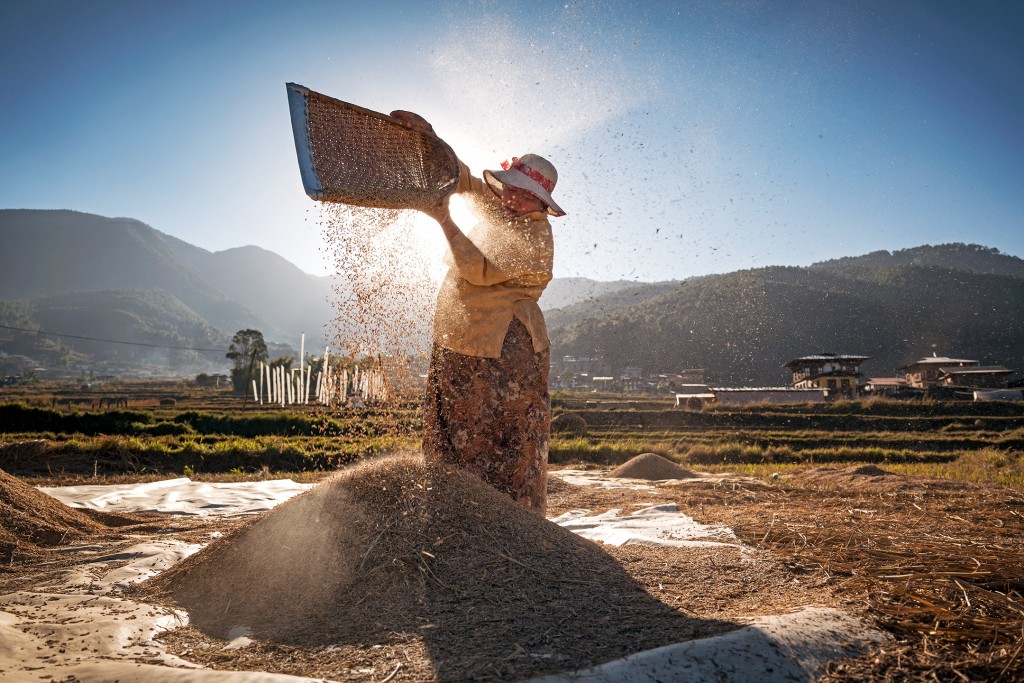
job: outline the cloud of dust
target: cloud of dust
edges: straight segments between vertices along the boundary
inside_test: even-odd
[[[192,623],[206,632],[225,638],[232,627],[245,626],[284,634],[304,628],[308,617],[329,604],[355,580],[362,555],[354,550],[366,546],[355,530],[369,527],[362,508],[344,490],[328,485],[321,485],[297,497],[245,528],[160,576],[156,582],[168,585],[176,600],[187,607]]]
[[[334,314],[331,353],[333,357],[374,358],[393,388],[416,384],[414,359],[424,357],[430,350],[435,299],[440,280],[438,247],[435,233],[441,233],[435,222],[416,212],[365,208],[324,202],[319,207],[319,219],[328,258],[336,275],[333,300]]]
[[[659,82],[652,69],[640,74],[623,57],[637,41],[624,21],[615,22],[621,27],[609,34],[606,9],[584,3],[570,3],[558,14],[517,21],[496,12],[452,19],[447,33],[440,36],[431,51],[431,65],[445,110],[448,141],[472,168],[491,168],[512,153],[538,152],[568,143],[647,101]]]
[[[497,168],[502,159],[532,151],[550,156],[565,168],[572,164],[571,154],[562,148],[648,101],[657,90],[657,76],[651,68],[640,74],[629,62],[629,51],[637,42],[637,26],[625,21],[607,21],[616,8],[587,2],[574,2],[524,21],[500,5],[450,18],[448,29],[431,44],[427,66],[432,72],[436,104],[422,113],[477,175],[485,168]],[[341,283],[336,289],[335,347],[345,354],[395,358],[429,354],[436,293],[445,269],[441,260],[446,247],[437,225],[421,214],[325,204],[319,212],[328,258]],[[452,214],[462,230],[468,234],[479,220],[470,203],[453,197]],[[400,361],[391,370],[400,373]]]

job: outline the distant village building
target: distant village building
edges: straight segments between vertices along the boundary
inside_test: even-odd
[[[896,397],[903,396],[912,391],[906,379],[902,377],[872,377],[863,382],[861,386],[861,393],[868,395],[877,396]]]
[[[714,401],[715,395],[707,385],[703,384],[681,384],[676,386],[675,401],[675,406],[692,410],[699,410],[707,403]]]
[[[949,367],[941,368],[940,384],[944,386],[984,389],[1007,389],[1009,376],[1013,371],[1002,366],[985,366],[977,365],[965,367]]]
[[[625,366],[622,371],[619,378],[621,389],[624,393],[640,393],[646,388],[646,382],[644,381],[641,368],[636,366]]]
[[[552,389],[589,390],[594,389],[592,377],[603,377],[611,374],[607,363],[602,356],[567,356],[551,360],[550,381]]]
[[[697,384],[703,384],[705,381],[705,368],[686,368],[679,370],[675,373],[668,375],[668,380],[676,385]]]
[[[934,356],[926,357],[898,369],[911,387],[926,389],[943,385],[943,377],[946,370],[960,368],[980,367],[979,361],[974,360]]]
[[[829,398],[843,397],[854,398],[858,396],[858,378],[863,375],[859,370],[859,365],[870,358],[865,356],[829,353],[821,353],[792,360],[783,365],[793,373],[792,386],[796,389],[823,389]]]
[[[562,373],[567,371],[579,375],[606,375],[610,374],[609,367],[603,356],[570,356],[566,355],[559,360],[552,360],[551,364],[553,373]]]

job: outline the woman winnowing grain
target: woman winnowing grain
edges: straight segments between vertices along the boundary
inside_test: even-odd
[[[505,170],[483,171],[483,180],[472,176],[460,161],[460,182],[455,191],[472,198],[485,217],[467,238],[450,216],[447,198],[428,214],[439,222],[450,248],[446,259],[449,269],[439,291],[434,327],[434,340],[423,415],[423,450],[427,461],[445,462],[468,470],[523,505],[543,515],[546,503],[547,462],[550,428],[550,401],[548,392],[549,344],[545,322],[537,301],[552,276],[553,242],[548,216],[566,215],[550,197],[558,177],[555,168],[544,158],[531,154],[515,159]],[[413,128],[434,133],[428,122],[411,112],[398,111],[391,114]]]

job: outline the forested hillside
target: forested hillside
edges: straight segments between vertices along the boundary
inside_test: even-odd
[[[870,376],[892,376],[898,367],[931,353],[977,359],[986,364],[1003,364],[1013,369],[1024,369],[1024,278],[930,265],[907,265],[901,255],[889,261],[877,254],[864,263],[852,258],[806,268],[774,267],[692,279],[633,307],[613,307],[609,313],[564,319],[552,329],[554,356],[603,354],[614,368],[637,364],[647,372],[670,372],[683,367],[704,367],[710,382],[728,384],[784,384],[790,379],[782,364],[796,357],[821,352],[860,354],[871,357],[861,368]],[[964,265],[974,271],[1013,272],[1022,260],[980,248],[968,247],[965,252],[973,256]],[[966,250],[964,244],[921,248],[938,263]]]

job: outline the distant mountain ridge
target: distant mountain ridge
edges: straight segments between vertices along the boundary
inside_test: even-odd
[[[673,372],[681,368],[705,367],[709,381],[726,384],[780,384],[789,379],[781,364],[796,357],[824,351],[870,355],[862,370],[872,376],[892,375],[897,367],[934,351],[1024,370],[1024,260],[980,245],[952,244],[879,252],[816,263],[808,267],[773,267],[656,283],[556,278],[541,297],[552,342],[552,357],[604,355],[614,369],[636,364],[648,372]],[[71,211],[0,210],[0,325],[182,348],[224,348],[234,331],[250,327],[262,330],[269,340],[296,343],[299,332],[306,332],[308,349],[333,316],[331,280],[304,273],[279,255],[251,245],[212,253],[129,218],[109,218]],[[0,354],[63,354],[65,361],[82,352],[130,361],[148,357],[187,366],[187,354],[90,344],[85,340],[43,338],[28,332],[0,329]],[[210,352],[198,356],[223,365],[222,353]]]
[[[125,290],[158,290],[168,292],[211,324],[225,330],[236,330],[250,323],[268,325],[267,321],[221,292],[199,272],[177,257],[161,233],[135,219],[111,218],[70,211],[0,210],[0,242],[5,246],[0,255],[0,299],[15,300],[77,292]]]
[[[884,250],[873,252],[860,256],[845,257],[812,264],[811,268],[840,271],[852,268],[865,268],[892,267],[908,265],[924,267],[934,267],[971,272],[980,274],[1001,275],[1024,278],[1024,260],[1014,256],[1001,253],[996,249],[974,244],[954,243],[934,246],[926,245],[889,252]]]
[[[0,210],[0,241],[5,247],[0,253],[0,299],[19,300],[72,292],[127,291],[166,291],[213,326],[229,334],[247,327],[263,330],[267,337],[292,339],[300,332],[319,333],[331,316],[329,279],[306,274],[278,255],[254,246],[211,253],[130,218],[110,218],[66,210]]]

